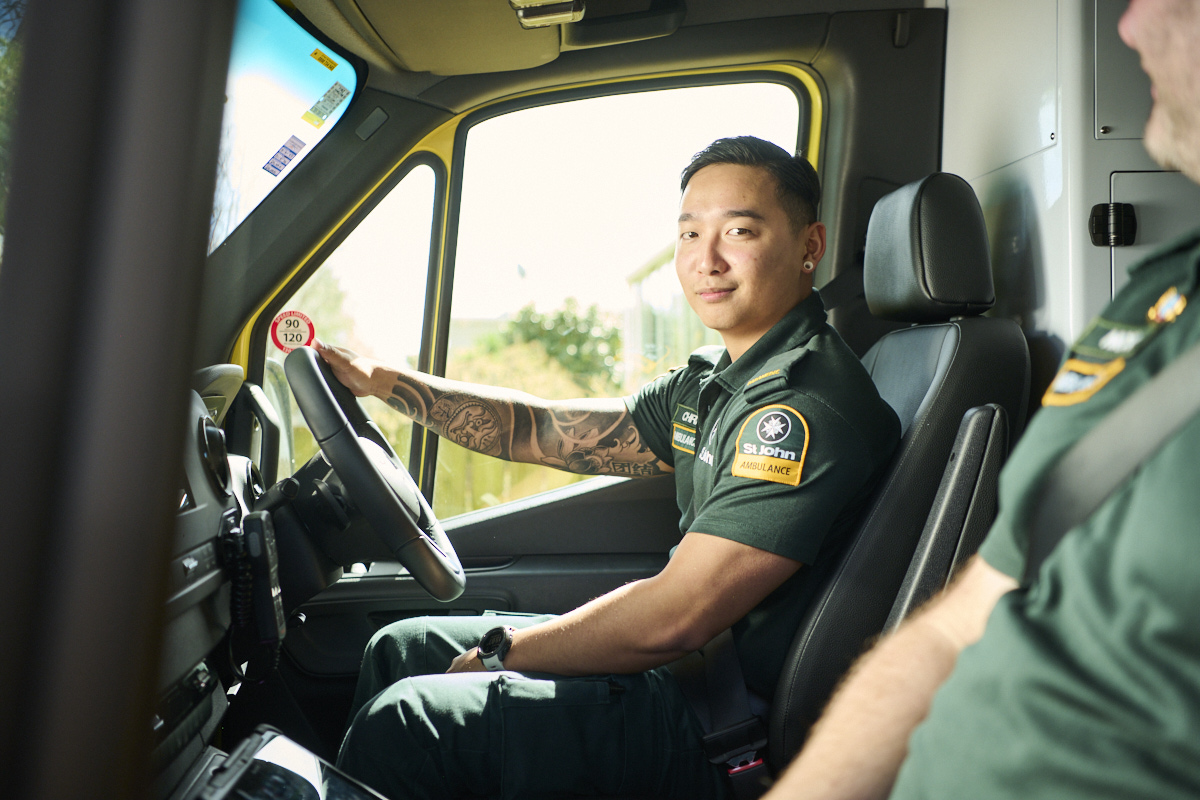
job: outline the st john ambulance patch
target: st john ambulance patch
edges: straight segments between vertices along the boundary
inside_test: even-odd
[[[742,424],[736,442],[736,450],[731,473],[735,476],[774,482],[794,486],[799,484],[807,449],[809,433],[806,420],[796,410],[784,405],[770,405],[750,413]]]

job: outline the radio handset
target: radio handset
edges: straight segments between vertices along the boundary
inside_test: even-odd
[[[233,634],[241,645],[251,649],[250,661],[256,666],[254,678],[241,674],[236,665],[240,658],[234,658],[235,671],[241,679],[264,680],[277,664],[279,650],[286,632],[286,623],[280,590],[278,557],[271,514],[267,510],[248,513],[243,519],[241,529],[233,528],[226,536],[226,562],[231,572],[231,594]],[[259,668],[259,657],[266,655],[266,663]]]
[[[278,557],[272,518],[269,512],[260,511],[248,514],[243,521],[243,528],[247,553],[251,567],[253,594],[254,624],[259,644],[278,646],[286,634],[286,624],[280,588]]]

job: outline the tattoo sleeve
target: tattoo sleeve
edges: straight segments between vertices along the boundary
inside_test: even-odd
[[[543,401],[528,394],[401,372],[394,385],[387,404],[435,433],[468,449],[511,461],[540,464],[579,474],[647,477],[672,472],[672,468],[660,460],[646,445],[621,399]]]

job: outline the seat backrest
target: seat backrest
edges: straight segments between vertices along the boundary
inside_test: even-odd
[[[977,550],[996,515],[998,495],[998,475],[1008,452],[1008,428],[1006,411],[995,403],[970,409],[964,416],[930,512],[899,592],[885,626],[885,632],[892,631],[912,612],[944,588],[952,576]]]
[[[835,685],[869,640],[883,630],[915,551],[965,411],[992,402],[1005,410],[1015,437],[1022,428],[1030,381],[1029,355],[1024,334],[1013,320],[979,316],[994,303],[987,236],[982,213],[972,188],[958,176],[938,172],[889,194],[877,203],[868,226],[863,289],[873,315],[916,324],[883,336],[862,358],[880,393],[901,418],[902,437],[892,461],[855,529],[840,541],[828,543],[810,576],[819,585],[796,633],[776,689],[770,723],[771,762],[779,769],[795,755]]]

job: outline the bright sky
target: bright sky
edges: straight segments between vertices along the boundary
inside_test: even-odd
[[[355,333],[363,342],[338,342],[343,345],[359,347],[390,364],[405,365],[405,358],[418,354],[423,316],[435,180],[433,170],[427,166],[418,166],[409,173],[331,255],[322,269],[330,268],[347,298],[344,309],[355,321]],[[318,321],[317,336],[322,335]]]
[[[679,174],[694,154],[719,137],[752,134],[775,142],[791,152],[797,148],[798,107],[794,93],[781,85],[762,83],[656,91],[570,102],[516,112],[476,125],[468,135],[452,312],[455,318],[496,318],[512,314],[531,301],[543,312],[559,308],[568,296],[619,315],[634,303],[627,277],[674,240],[679,197]],[[424,168],[403,181],[329,260],[356,320],[357,334],[380,358],[396,363],[418,351],[427,258],[423,231],[428,231],[432,175]]]
[[[512,313],[532,299],[541,310],[559,307],[567,296],[619,309],[629,302],[627,276],[674,240],[679,197],[679,174],[694,154],[719,137],[753,133],[795,151],[798,115],[794,93],[778,84],[743,84],[629,94],[547,106],[509,114],[475,126],[468,136],[459,242],[456,264],[455,316],[492,317]]]

